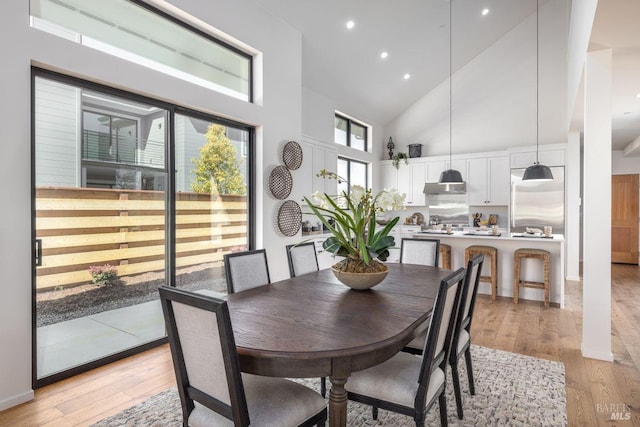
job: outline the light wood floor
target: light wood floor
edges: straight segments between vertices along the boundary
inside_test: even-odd
[[[615,363],[608,363],[581,357],[582,292],[580,282],[567,282],[567,309],[552,308],[544,309],[541,303],[523,302],[515,306],[510,299],[504,298],[492,303],[489,297],[479,296],[472,331],[472,342],[485,346],[563,362],[565,364],[568,418],[570,426],[640,426],[640,268],[636,266],[613,265],[612,302],[612,341]],[[37,390],[33,401],[0,413],[0,426],[85,426],[132,406],[171,386],[175,382],[168,347],[163,346]],[[631,420],[610,421],[611,411],[604,406],[620,405],[618,410],[631,410]]]

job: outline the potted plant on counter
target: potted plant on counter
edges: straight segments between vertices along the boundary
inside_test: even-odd
[[[305,197],[308,206],[332,235],[324,241],[323,248],[329,252],[346,258],[332,266],[335,275],[341,282],[355,289],[367,289],[381,282],[388,272],[387,266],[382,263],[389,255],[389,249],[395,246],[395,239],[388,234],[400,219],[396,216],[380,229],[376,230],[376,214],[385,211],[405,210],[404,202],[405,196],[394,189],[385,189],[374,195],[371,190],[358,185],[352,185],[350,194],[343,192],[335,197],[316,191],[312,196],[313,201]],[[339,182],[346,181],[333,172],[322,170],[318,175],[326,179],[335,179]]]

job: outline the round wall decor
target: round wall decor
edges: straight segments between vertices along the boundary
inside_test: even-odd
[[[299,144],[295,141],[290,141],[285,144],[283,151],[283,161],[286,166],[289,170],[297,170],[301,166],[303,158],[303,154],[302,149]]]
[[[288,169],[284,166],[276,166],[271,172],[269,179],[269,188],[274,197],[278,199],[284,199],[289,196],[292,189],[293,181],[292,176]]]
[[[301,207],[294,200],[287,200],[279,208],[277,221],[279,229],[284,235],[289,237],[295,235],[301,227],[302,214]]]

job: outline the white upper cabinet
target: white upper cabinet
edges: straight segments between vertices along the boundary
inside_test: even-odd
[[[505,156],[471,159],[468,160],[468,177],[467,182],[468,204],[471,206],[494,205],[508,205],[510,194],[510,179],[509,156]]]
[[[441,173],[447,168],[447,162],[443,160],[439,161],[429,161],[427,164],[427,177],[426,181],[431,183],[438,182],[440,178]]]
[[[337,193],[337,184],[335,180],[325,179],[315,176],[322,168],[335,173],[337,166],[337,150],[304,141],[299,142],[303,152],[303,161],[301,167],[297,170],[292,171],[295,187],[301,189],[301,196],[309,197],[314,191],[321,191],[331,195]]]
[[[409,206],[426,206],[426,200],[425,195],[423,192],[424,186],[426,179],[426,165],[423,161],[418,163],[410,163],[407,165],[401,164],[397,172],[398,191],[406,194],[405,204]]]
[[[559,149],[557,150],[545,150],[539,151],[538,158],[540,163],[547,166],[565,166],[565,154],[566,150]],[[526,168],[534,164],[536,160],[536,151],[531,152],[519,152],[511,153],[511,168]]]
[[[405,203],[409,206],[426,206],[426,199],[423,191],[426,178],[427,164],[424,162],[414,162],[410,161],[408,165],[401,162],[397,170],[390,161],[384,161],[379,164],[380,182],[380,188],[395,188],[401,193],[406,193]]]

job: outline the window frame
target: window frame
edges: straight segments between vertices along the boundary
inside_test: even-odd
[[[256,149],[256,127],[250,125],[191,109],[136,93],[38,67],[31,66],[31,97],[30,101],[31,121],[30,127],[31,153],[31,242],[37,238],[35,217],[36,213],[36,169],[35,165],[36,135],[35,82],[38,77],[81,88],[104,93],[136,102],[146,103],[167,111],[167,139],[165,147],[165,159],[164,170],[167,176],[167,186],[165,190],[165,283],[175,283],[176,269],[176,192],[175,133],[173,127],[176,113],[212,121],[223,126],[240,128],[248,132],[247,186],[247,249],[255,249],[257,228]],[[36,262],[34,257],[31,262],[32,276],[31,280],[32,294],[32,387],[38,388],[107,364],[158,346],[167,342],[166,336],[95,360],[38,379],[37,364],[38,338],[37,334],[36,291]]]
[[[155,5],[151,4],[144,0],[124,0],[144,10],[159,17],[211,42],[228,50],[247,60],[248,70],[248,91],[246,99],[241,100],[250,103],[254,103],[254,55],[216,36],[209,32],[203,30],[194,25],[171,14]],[[41,21],[63,31],[70,31],[81,36],[79,40],[74,40],[82,44],[81,39],[83,34],[51,22],[41,18],[36,18]],[[182,70],[178,70],[193,77],[202,78]],[[202,79],[219,86],[225,86],[207,79]],[[46,31],[60,36],[61,34],[55,31],[45,30]],[[114,47],[110,43],[98,40],[98,42]],[[209,87],[205,88],[219,93],[226,94]],[[193,84],[199,84],[190,80],[182,79]],[[41,26],[36,28],[44,30]],[[161,63],[161,65],[166,66],[168,64]],[[127,53],[131,53],[135,55],[135,53],[127,51]],[[142,65],[135,61],[134,61],[135,64]],[[150,69],[158,70],[152,67]],[[180,78],[172,75],[173,77]],[[115,56],[123,58],[117,55]]]
[[[335,113],[334,118],[334,124],[335,122],[335,118],[338,118],[347,122],[346,139],[346,146],[362,152],[369,152],[369,126],[363,123],[338,113]],[[351,141],[351,129],[352,123],[363,128],[365,133],[364,138],[364,148],[365,149],[361,150],[352,146]],[[338,143],[334,141],[337,145],[344,146]],[[335,124],[334,129],[335,131]]]
[[[338,156],[337,162],[343,161],[347,161],[347,176],[341,177],[346,180],[347,188],[347,194],[351,194],[351,167],[352,163],[357,163],[365,166],[365,170],[365,187],[364,185],[365,190],[369,188],[369,171],[370,163],[362,160],[355,159],[342,156]]]

